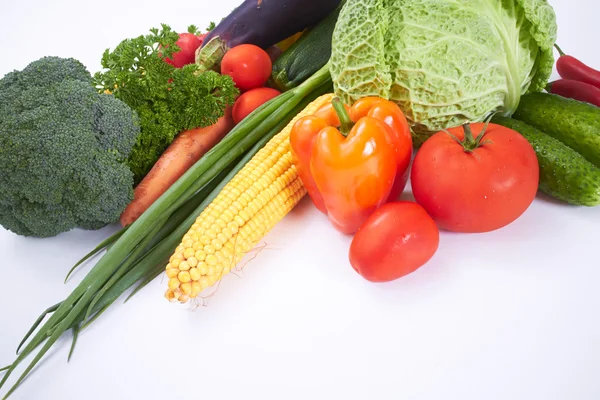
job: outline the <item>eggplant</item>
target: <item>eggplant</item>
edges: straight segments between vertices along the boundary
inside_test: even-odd
[[[266,50],[270,47],[293,35],[317,24],[335,10],[342,0],[245,0],[237,7],[212,30],[208,33],[196,54],[196,63],[204,70],[213,69],[218,65],[226,52],[231,48],[241,44],[253,44]]]

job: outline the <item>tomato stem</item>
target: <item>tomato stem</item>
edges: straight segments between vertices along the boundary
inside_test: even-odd
[[[464,139],[462,143],[463,146],[466,151],[471,151],[477,147],[478,143],[476,139],[473,136],[470,124],[469,125],[468,123],[463,125],[464,133],[465,131]]]
[[[473,134],[469,123],[464,124],[463,127],[465,133],[462,141],[456,139],[463,147],[466,152],[471,152],[477,148],[489,142],[487,141],[482,142],[483,137],[486,131],[490,121],[486,121],[485,125],[480,132],[476,138],[473,137]]]
[[[354,124],[351,119],[346,109],[341,101],[337,96],[332,100],[332,104],[341,124],[340,131],[344,137],[347,137]]]

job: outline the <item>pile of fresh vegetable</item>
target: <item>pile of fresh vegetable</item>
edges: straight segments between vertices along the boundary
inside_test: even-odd
[[[130,297],[162,273],[166,275],[164,297],[179,304],[195,300],[220,281],[306,195],[334,230],[348,237],[348,265],[369,282],[389,282],[416,271],[433,259],[445,232],[479,233],[502,229],[524,215],[540,191],[571,206],[600,206],[600,72],[565,54],[556,45],[556,16],[546,0],[345,0],[341,1],[247,0],[204,34],[193,25],[179,35],[166,25],[104,51],[101,70],[92,75],[76,60],[46,57],[0,79],[0,225],[20,235],[47,237],[75,228],[95,229],[120,220],[122,228],[86,255],[68,274],[92,256],[104,254],[67,298],[44,311],[20,344],[17,359],[5,369],[0,389],[23,360],[43,346],[5,396],[9,396],[65,331],[73,330],[73,347],[81,329],[88,326],[132,286]],[[549,83],[556,47],[560,53],[556,66],[562,79]],[[414,201],[401,200],[410,179]]]

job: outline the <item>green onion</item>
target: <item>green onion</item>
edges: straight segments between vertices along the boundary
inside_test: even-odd
[[[9,397],[62,334],[72,328],[74,333],[69,358],[73,352],[80,330],[88,326],[134,284],[141,281],[129,298],[160,274],[173,251],[201,212],[218,194],[224,186],[271,138],[285,127],[293,117],[315,98],[331,90],[331,81],[327,64],[301,85],[278,96],[255,110],[198,161],[133,223],[105,240],[75,265],[67,276],[86,260],[106,249],[105,253],[65,300],[47,309],[35,322],[19,346],[19,351],[47,315],[52,314],[25,346],[12,364],[4,368],[5,374],[0,382],[0,389],[18,365],[40,345],[45,343],[3,399]]]

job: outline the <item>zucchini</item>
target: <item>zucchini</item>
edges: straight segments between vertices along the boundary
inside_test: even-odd
[[[269,85],[283,92],[297,86],[303,82],[324,66],[328,61],[331,55],[333,30],[334,30],[341,8],[345,0],[342,0],[339,6],[318,24],[314,27],[304,32],[297,41],[292,44],[273,64],[271,77]]]
[[[535,127],[570,147],[596,166],[600,168],[600,108],[590,104],[548,93],[530,93],[522,96],[518,107],[512,117]]]
[[[600,205],[600,169],[575,150],[553,137],[532,126],[518,120],[494,115],[491,122],[513,129],[525,137],[533,147],[537,155],[540,171],[539,190],[557,199],[574,205],[589,206],[595,206]]]
[[[229,49],[241,44],[251,44],[266,49],[293,35],[317,24],[335,10],[341,0],[245,0],[222,20],[206,36],[201,46],[196,53],[196,62],[199,66],[201,71],[215,68]]]

